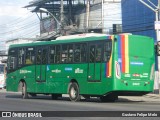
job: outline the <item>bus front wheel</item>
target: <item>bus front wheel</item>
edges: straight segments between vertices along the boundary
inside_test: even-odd
[[[75,102],[80,100],[81,98],[80,94],[79,93],[79,87],[77,83],[74,82],[70,84],[69,89],[69,96],[70,100]]]
[[[22,97],[23,99],[27,99],[28,98],[27,87],[25,82],[23,82],[22,85]]]

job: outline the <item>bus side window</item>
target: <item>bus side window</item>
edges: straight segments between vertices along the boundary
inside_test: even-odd
[[[40,47],[40,50],[38,47],[37,51],[36,62],[36,64],[41,64],[42,55],[42,51]]]
[[[35,52],[33,47],[30,47],[26,49],[25,63],[26,65],[30,64],[34,64],[35,62]]]
[[[55,63],[55,59],[56,53],[55,55],[56,46],[50,46],[49,59],[49,63]]]
[[[86,62],[87,57],[86,53],[87,55],[87,45],[86,44],[82,44],[81,47],[81,62]]]
[[[61,59],[60,55],[61,51],[61,46],[60,45],[56,45],[55,48],[55,56],[54,60],[55,58],[55,63],[60,63],[60,57]]]
[[[101,44],[98,44],[96,48],[96,62],[101,62],[102,49],[102,48]]]
[[[89,59],[90,57],[89,61],[91,62],[95,62],[95,56],[96,58],[95,54],[96,50],[96,46],[95,45],[91,45],[90,48],[90,55]]]
[[[73,62],[73,45],[68,45],[68,62],[71,63]]]
[[[67,45],[62,45],[62,49],[61,58],[61,62],[64,63],[69,63],[73,62],[73,45],[71,44],[65,44]]]
[[[62,49],[61,58],[61,62],[63,63],[67,63],[68,62],[67,57],[68,59],[68,46],[66,45],[62,45]]]
[[[82,45],[78,44],[75,44],[74,55],[74,62],[80,62],[80,55],[81,51],[80,46]]]
[[[18,53],[18,67],[22,67],[24,65],[25,57],[25,48],[19,48]]]
[[[104,45],[104,60],[105,62],[109,61],[111,54],[112,46],[112,42],[110,40],[108,43],[107,41]]]
[[[10,69],[13,69],[13,71],[16,67],[16,57],[10,57]]]
[[[47,49],[43,49],[42,52],[42,64],[47,64],[47,60],[48,52],[47,53],[48,50]]]
[[[8,72],[15,70],[17,67],[17,50],[15,49],[11,49],[10,51],[9,49],[8,63]]]

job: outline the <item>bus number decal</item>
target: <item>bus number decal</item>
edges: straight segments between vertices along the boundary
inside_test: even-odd
[[[139,86],[141,84],[139,83],[132,83],[133,86]]]

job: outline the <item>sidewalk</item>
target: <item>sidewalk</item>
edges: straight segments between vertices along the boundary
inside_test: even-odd
[[[147,94],[143,96],[119,96],[119,101],[122,100],[122,101],[126,100],[127,99],[129,101],[144,102],[160,102],[160,94]],[[125,100],[123,100],[123,99],[124,99]]]

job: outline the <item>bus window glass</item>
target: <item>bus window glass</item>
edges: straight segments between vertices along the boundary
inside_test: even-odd
[[[87,45],[85,44],[81,44],[81,55],[80,59],[81,57],[81,62],[86,62],[87,54],[86,56],[87,52]]]
[[[34,48],[30,47],[31,48],[27,48],[26,51],[26,56],[25,63],[26,65],[30,64],[34,64],[35,59],[35,55]]]
[[[73,45],[68,45],[68,61],[69,63],[73,62]]]
[[[95,54],[96,46],[95,45],[91,45],[90,48],[90,58],[89,56],[90,60],[89,58],[90,62],[95,62]]]
[[[68,62],[67,57],[68,59],[68,48],[67,50],[68,46],[66,45],[62,45],[62,49],[61,58],[61,62],[63,63],[67,63]]]
[[[105,43],[104,46],[104,60],[105,62],[109,61],[111,54],[112,47],[112,43],[113,42],[109,41]]]
[[[96,62],[101,62],[101,58],[102,50],[101,44],[99,44],[98,46],[97,44],[96,53]]]
[[[51,46],[50,48],[49,59],[49,63],[55,63],[55,59],[56,53],[55,55],[56,46]]]
[[[55,63],[60,63],[60,54],[61,50],[60,52],[61,48],[60,45],[56,45],[58,46],[55,46]]]
[[[19,48],[18,53],[18,67],[22,67],[24,65],[25,57],[25,49],[23,48]]]
[[[75,46],[74,53],[74,62],[80,62],[80,44],[76,44]]]
[[[49,63],[52,63],[50,64],[55,63],[60,63],[60,46],[58,45],[56,46],[50,46],[49,59]]]
[[[17,67],[17,50],[15,49],[11,49],[10,51],[9,49],[8,63],[8,71],[11,71],[16,69]]]
[[[43,49],[42,52],[42,64],[47,64],[47,58],[48,54],[47,56],[48,52],[47,54],[47,49]]]
[[[42,54],[42,50],[40,49],[37,50],[36,62],[37,64],[41,64]]]

